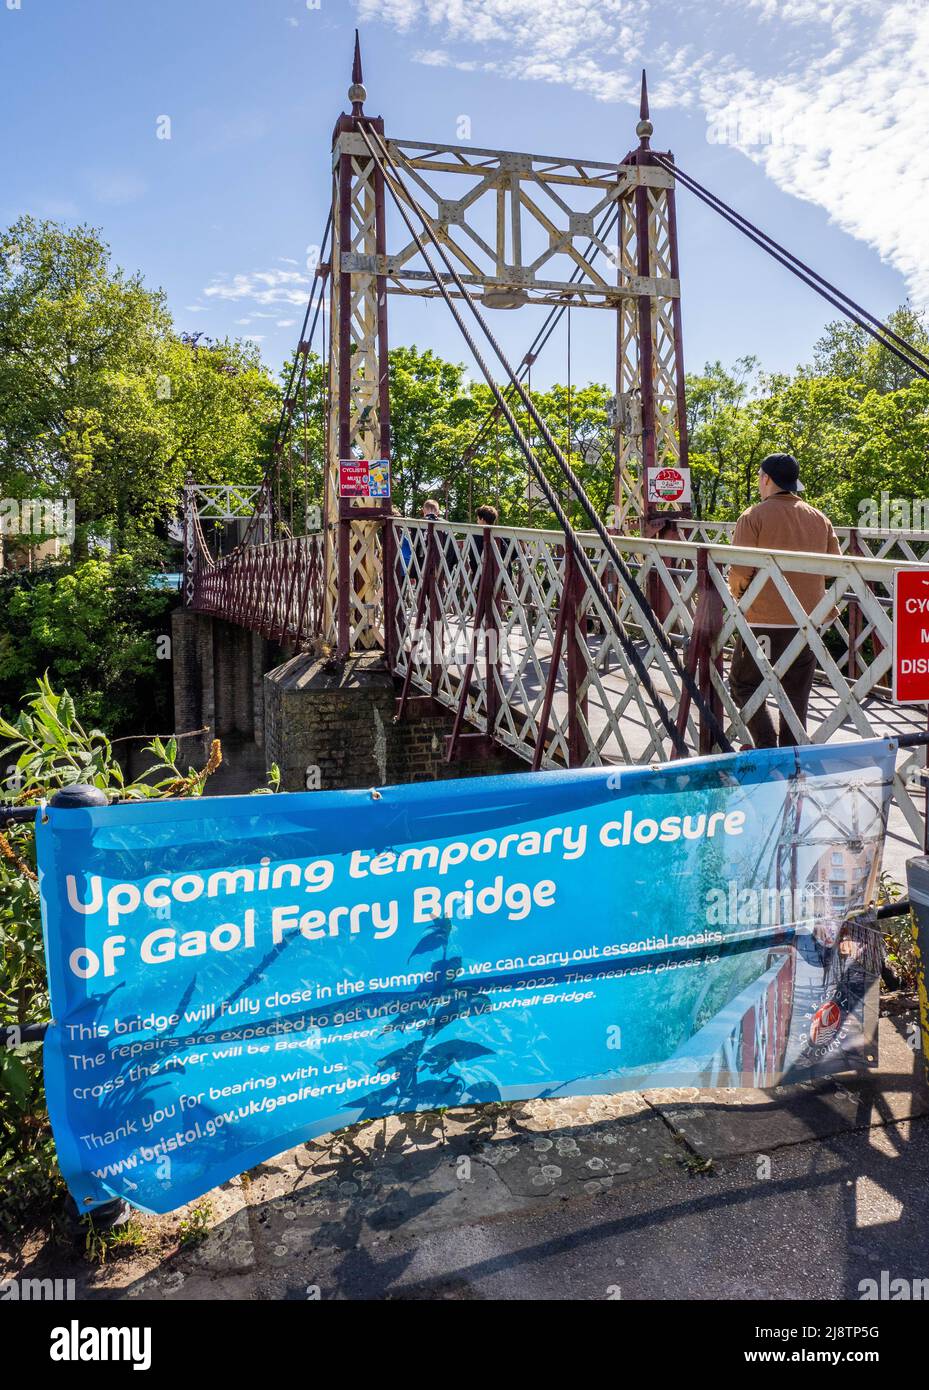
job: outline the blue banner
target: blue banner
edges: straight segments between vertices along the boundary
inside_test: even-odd
[[[667,1086],[764,1085],[875,1061],[875,995],[880,938],[864,909],[879,870],[896,745],[888,741],[753,752],[655,766],[473,779],[363,791],[160,801],[79,810],[50,807],[36,828],[53,1017],[44,1045],[47,1095],[61,1169],[81,1210],[120,1196],[147,1211],[166,1213],[277,1152],[364,1118],[462,1104]]]

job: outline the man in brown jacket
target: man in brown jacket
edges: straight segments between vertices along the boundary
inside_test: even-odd
[[[762,501],[743,512],[736,525],[732,546],[839,555],[839,545],[831,523],[823,513],[800,500],[799,464],[790,454],[769,454],[761,463],[757,482]],[[797,620],[771,581],[766,582],[746,615],[757,641],[772,665],[777,661],[797,634]],[[804,729],[816,662],[814,652],[805,645],[781,678],[781,686]],[[736,641],[728,682],[734,699],[742,709],[764,678],[741,636]],[[782,712],[778,735],[764,701],[748,723],[755,747],[792,746],[797,742]],[[823,575],[795,572],[785,576],[806,613],[811,613],[824,597],[825,583]],[[729,571],[729,588],[736,600],[744,593],[756,572],[752,567],[732,564]]]

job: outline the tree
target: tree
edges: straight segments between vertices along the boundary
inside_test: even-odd
[[[702,375],[687,376],[686,382],[689,459],[693,474],[693,510],[697,517],[732,520],[753,498],[758,464],[766,451],[766,437],[751,407],[752,389],[758,389],[758,359],[748,356],[738,360],[730,372],[718,361],[705,364]]]
[[[24,216],[0,236],[0,492],[7,497],[73,498],[82,550],[88,534],[113,530],[120,539],[130,523],[149,527],[175,511],[186,474],[192,471],[199,481],[256,479],[271,419],[277,414],[278,395],[253,346],[227,342],[206,345],[175,335],[162,292],[147,289],[141,278],[110,267],[108,249],[95,230],[84,226],[69,230]]]
[[[158,645],[169,629],[168,611],[175,601],[171,593],[150,587],[151,564],[145,559],[125,554],[112,557],[95,555],[64,571],[54,569],[2,582],[4,622],[0,638],[0,707],[14,708],[43,671],[78,695],[87,719],[113,733],[138,732],[138,720],[144,719],[143,729],[168,726],[171,718],[170,663]]]
[[[464,500],[459,492],[461,479],[455,477],[479,416],[479,406],[472,392],[466,388],[464,365],[445,362],[429,349],[421,352],[415,346],[390,349],[389,363],[394,502],[406,514],[419,514],[426,496],[435,496],[454,519],[462,519]]]
[[[804,370],[806,374],[858,381],[865,391],[873,390],[883,394],[906,387],[919,378],[893,351],[878,342],[862,328],[843,318],[827,324],[822,337],[814,344],[813,364]],[[923,353],[929,353],[929,337],[924,314],[905,303],[889,315],[887,323],[894,332]]]

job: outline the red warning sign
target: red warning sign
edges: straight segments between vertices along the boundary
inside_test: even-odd
[[[894,576],[893,632],[893,700],[900,704],[929,703],[929,569],[897,570]]]
[[[647,473],[647,499],[649,503],[670,502],[690,503],[691,497],[690,468],[682,469],[670,466],[658,468],[648,468]]]
[[[388,460],[346,459],[339,462],[339,494],[341,498],[358,497],[383,499],[391,496],[390,475],[390,465]]]

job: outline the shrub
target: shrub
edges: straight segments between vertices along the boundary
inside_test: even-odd
[[[157,641],[168,629],[167,615],[176,598],[168,591],[151,587],[152,563],[124,553],[111,558],[95,556],[73,565],[51,567],[36,574],[4,585],[4,630],[0,637],[0,707],[17,708],[32,685],[36,670],[46,670],[56,685],[66,686],[80,703],[84,717],[92,724],[103,724],[113,734],[129,731],[138,710],[151,711],[145,717],[163,722],[170,708],[169,661],[158,659]]]
[[[0,767],[6,767],[6,786],[15,792],[9,801],[31,807],[63,786],[84,782],[101,789],[114,801],[199,796],[222,758],[219,743],[215,740],[207,765],[200,770],[178,767],[176,741],[155,739],[147,748],[158,761],[147,772],[148,781],[129,781],[113,755],[109,739],[100,730],[83,728],[69,693],[56,694],[48,678],[40,679],[14,724],[0,717]],[[0,1231],[15,1233],[64,1193],[45,1107],[40,1042],[0,1048]],[[49,997],[43,948],[33,829],[31,823],[4,823],[0,817],[0,1025],[13,1029],[49,1019]],[[271,784],[277,786],[276,769],[272,769]]]

